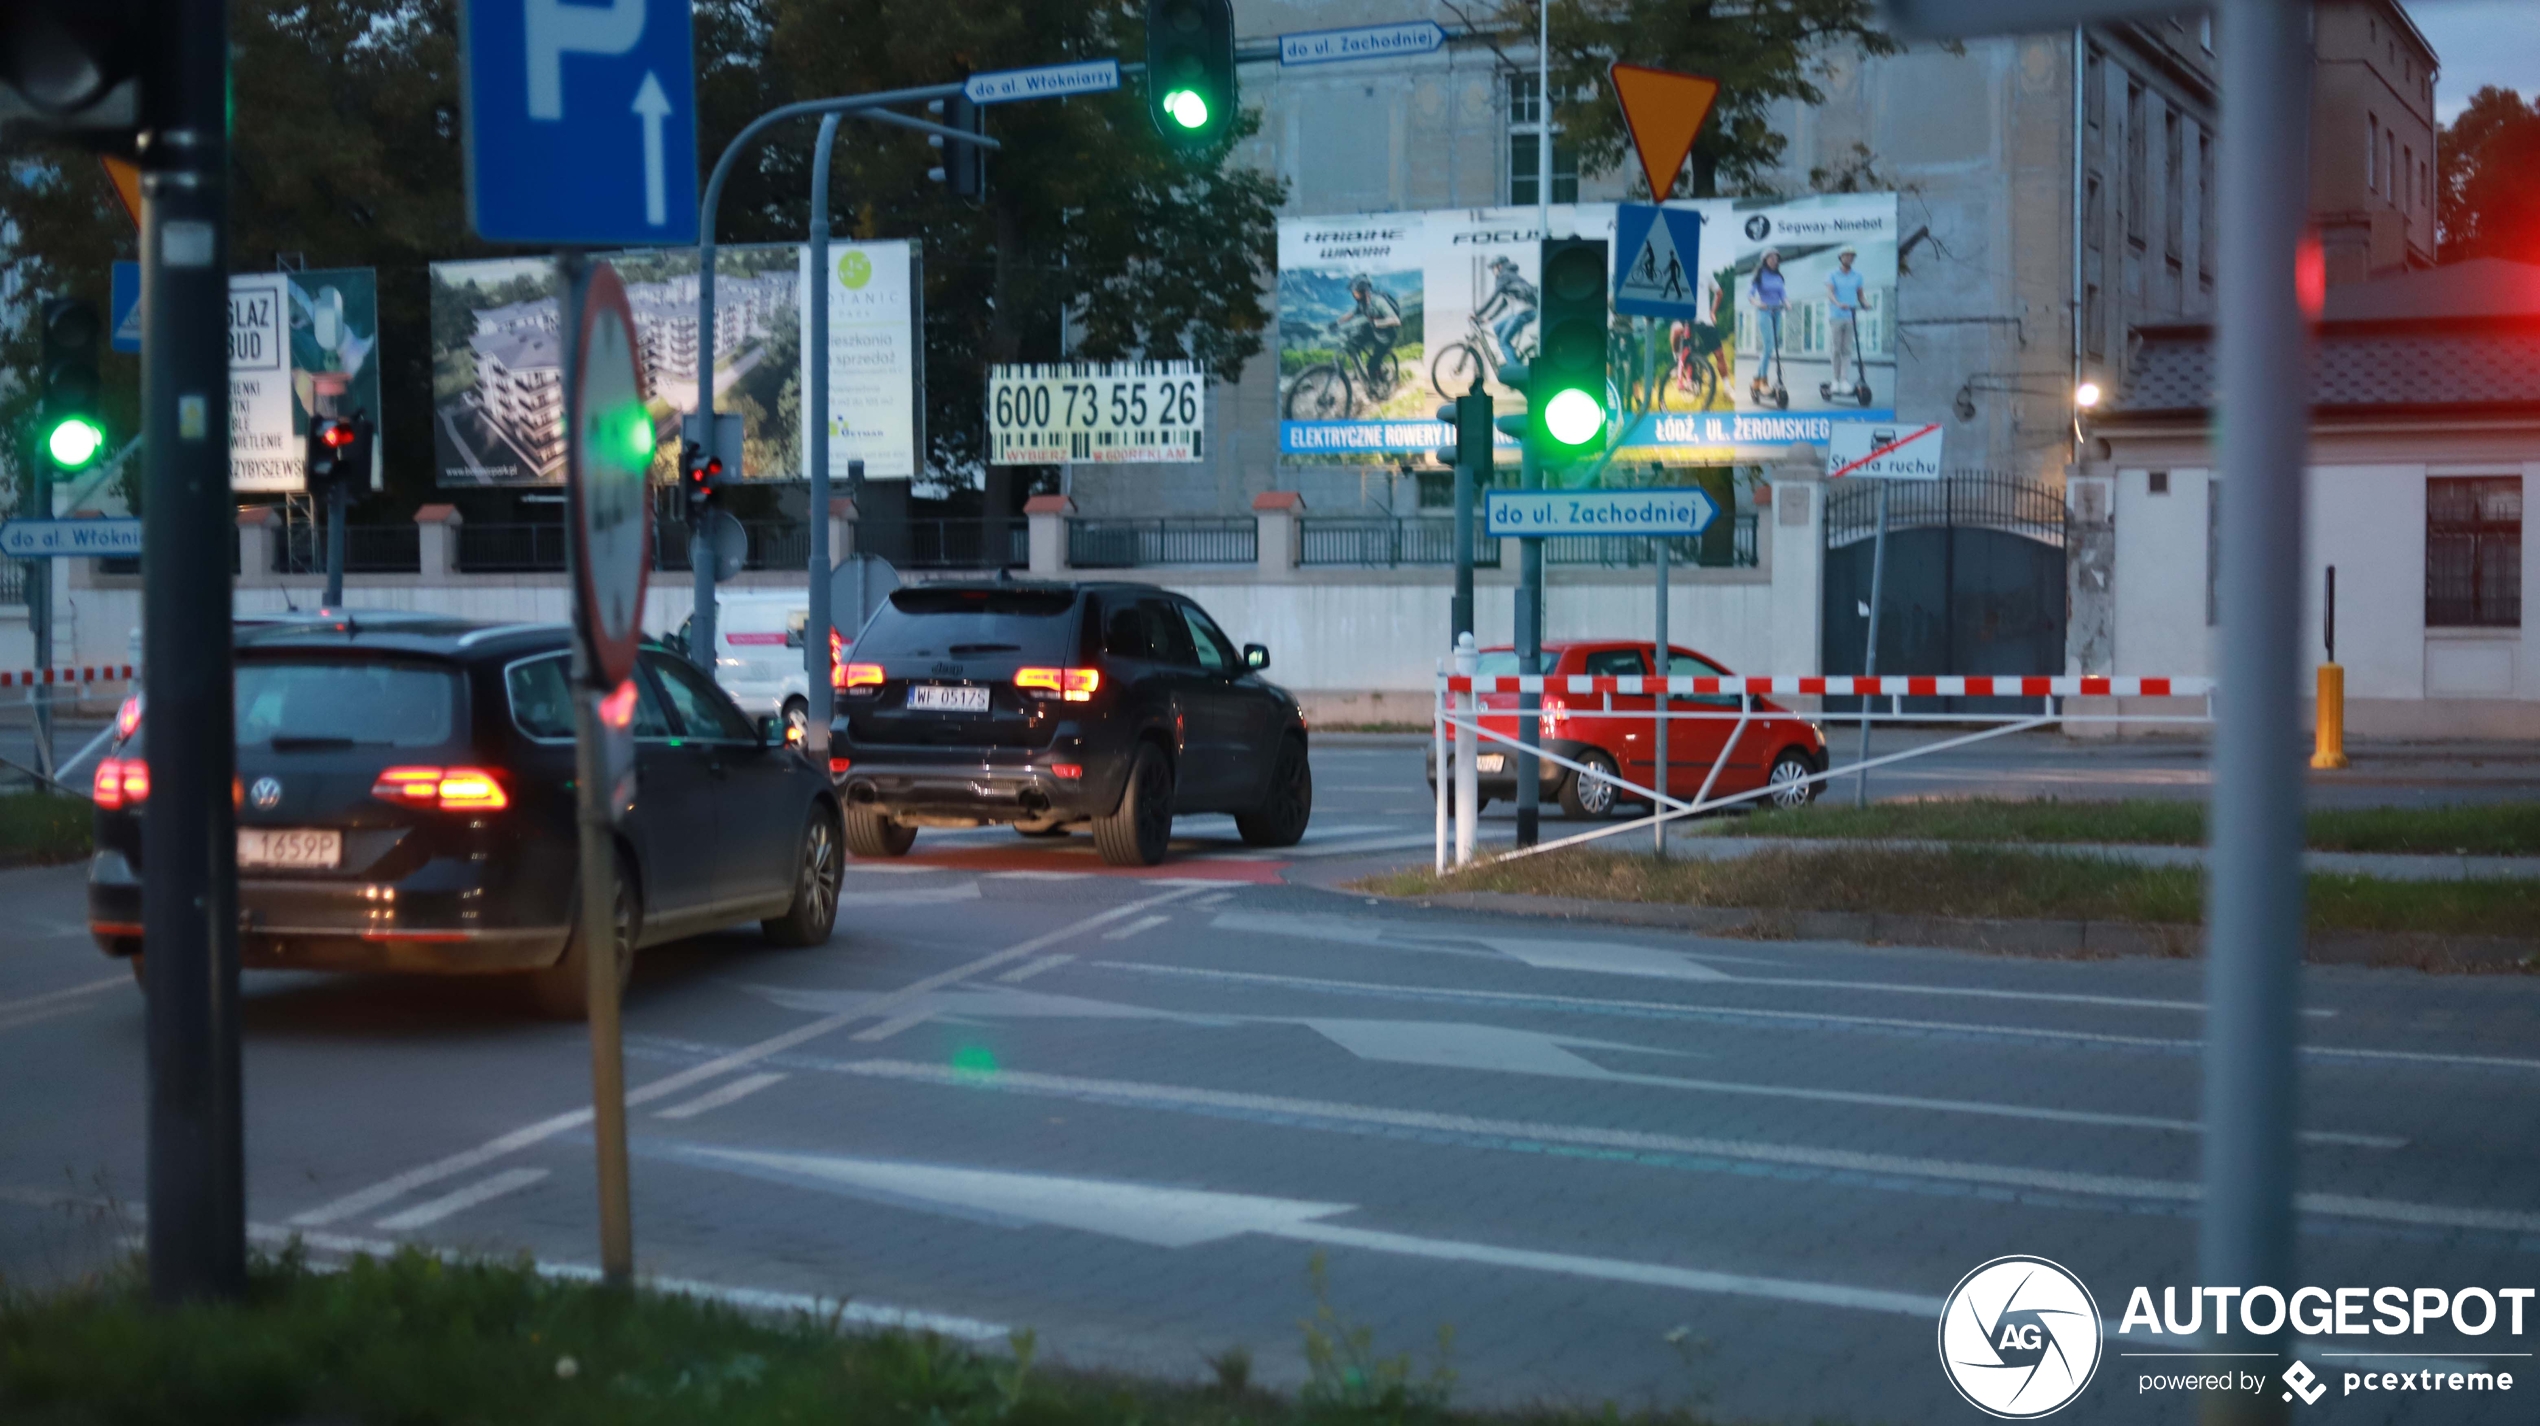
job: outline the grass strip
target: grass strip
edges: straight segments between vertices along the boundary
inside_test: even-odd
[[[2027,852],[1981,845],[1948,848],[1774,849],[1721,860],[1657,860],[1653,855],[1574,849],[1485,865],[1441,878],[1423,868],[1367,878],[1357,888],[1398,897],[1474,891],[1756,910],[1860,912],[1976,919],[2054,919],[2181,925],[2202,923],[2205,877],[2200,869],[2144,866],[2083,854]],[[2341,874],[2312,874],[2308,879],[2307,915],[2312,930],[2530,937],[2540,925],[2540,880],[2393,881]]]
[[[1436,1369],[1417,1373],[1408,1356],[1376,1353],[1372,1332],[1332,1311],[1318,1254],[1299,1295],[1308,1384],[1293,1398],[1254,1385],[1248,1348],[1234,1347],[1191,1364],[1199,1385],[1036,1365],[1032,1335],[1017,1331],[1006,1353],[985,1353],[924,1333],[840,1334],[832,1321],[754,1316],[694,1298],[554,1281],[519,1263],[452,1263],[411,1249],[389,1259],[356,1258],[340,1272],[315,1272],[294,1252],[255,1263],[244,1303],[157,1309],[129,1271],[64,1292],[0,1294],[0,1418],[16,1426],[260,1426],[264,1423],[376,1422],[412,1426],[1074,1426],[1486,1426],[1699,1426],[1687,1413],[1539,1410],[1500,1414],[1451,1409],[1451,1333],[1442,1332]]]
[[[2205,840],[2205,807],[2199,802],[2141,799],[2102,802],[1973,798],[1886,802],[1863,808],[1827,805],[1702,821],[1691,829],[1698,835],[1836,839],[1887,839],[1991,843],[2054,842],[2201,845]],[[2306,816],[2307,843],[2313,850],[2450,855],[2540,856],[2540,803],[2519,802],[2415,808],[2316,809]]]
[[[0,864],[48,863],[75,860],[88,856],[92,848],[93,807],[86,799],[74,795],[25,792],[0,795]]]

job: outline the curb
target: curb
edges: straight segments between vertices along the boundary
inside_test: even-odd
[[[1383,899],[1411,905],[1676,930],[1742,939],[1830,941],[1965,950],[1989,954],[2061,959],[2200,958],[2203,933],[2201,926],[2077,920],[1979,919],[1897,914],[1700,907],[1491,892],[1455,892]],[[2513,973],[2540,970],[2540,943],[2520,938],[2349,931],[2313,933],[2306,941],[2305,961],[2312,964],[2411,968],[2434,973]]]

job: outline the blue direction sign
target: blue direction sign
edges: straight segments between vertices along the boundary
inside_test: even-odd
[[[59,519],[24,518],[0,522],[0,556],[21,559],[76,557],[138,557],[142,552],[142,521],[138,518],[88,518]]]
[[[1445,45],[1448,33],[1435,21],[1420,21],[1289,33],[1280,36],[1280,62],[1285,67],[1438,52]]]
[[[110,280],[109,327],[111,347],[118,351],[137,353],[142,349],[139,300],[140,296],[140,264],[136,261],[118,260],[112,264]]]
[[[1485,529],[1493,537],[1547,537],[1581,535],[1693,536],[1702,534],[1718,517],[1718,506],[1706,492],[1697,486],[1624,490],[1570,491],[1530,490],[1491,490],[1485,495]]]
[[[1615,252],[1616,260],[1613,308],[1620,314],[1671,320],[1706,321],[1710,318],[1699,301],[1701,214],[1691,209],[1627,203],[1617,205]]]
[[[471,224],[489,241],[584,246],[688,245],[697,242],[698,192],[694,70],[689,0],[613,0],[595,5],[556,0],[466,0],[462,7],[464,139]]]
[[[1118,60],[1106,59],[1022,69],[976,73],[965,80],[964,93],[973,103],[982,105],[1024,100],[1114,91],[1121,86]]]

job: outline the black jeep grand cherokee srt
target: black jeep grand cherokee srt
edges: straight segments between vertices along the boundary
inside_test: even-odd
[[[1310,818],[1312,794],[1304,721],[1293,697],[1260,676],[1270,657],[1261,645],[1235,646],[1196,603],[1154,586],[1002,581],[918,584],[893,591],[836,665],[830,775],[842,790],[847,846],[860,857],[901,856],[920,828],[1011,824],[1026,835],[1050,835],[1089,822],[1098,851],[1112,865],[1152,866],[1164,859],[1176,813],[1232,813],[1247,844],[1278,848],[1299,842]]]

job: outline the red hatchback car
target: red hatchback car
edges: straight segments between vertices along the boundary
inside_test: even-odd
[[[1620,800],[1640,801],[1609,780],[1614,774],[1643,787],[1656,786],[1655,694],[1547,692],[1541,698],[1544,746],[1548,751],[1606,774],[1585,776],[1547,760],[1541,764],[1541,795],[1573,818],[1607,817]],[[1761,696],[1754,696],[1750,719],[1710,791],[1713,797],[1769,787],[1760,803],[1793,808],[1815,799],[1824,784],[1803,780],[1827,767],[1824,736],[1812,722]],[[1670,719],[1667,793],[1683,800],[1695,797],[1736,727],[1741,698],[1735,694],[1670,695],[1670,711],[1725,715]],[[1604,640],[1548,641],[1542,649],[1540,672],[1557,677],[1653,676],[1654,643]],[[1484,741],[1475,755],[1478,790],[1483,802],[1515,797],[1517,755],[1507,745]],[[1483,728],[1512,738],[1518,735],[1518,693],[1482,693]],[[1729,677],[1729,672],[1695,651],[1671,645],[1668,672],[1670,676]],[[1481,651],[1476,676],[1493,679],[1521,673],[1515,649],[1504,646]]]

